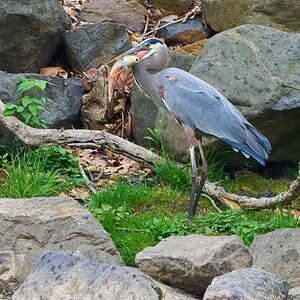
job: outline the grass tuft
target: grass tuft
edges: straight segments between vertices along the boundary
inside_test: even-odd
[[[20,198],[40,196],[44,196],[57,195],[61,190],[63,186],[63,182],[60,178],[57,170],[53,171],[45,171],[45,164],[38,156],[33,160],[32,155],[26,151],[20,156],[16,156],[5,168],[8,175],[4,182],[0,186],[0,197]]]
[[[7,174],[6,178],[0,182],[0,197],[20,198],[42,196],[53,196],[57,195],[63,190],[67,190],[72,184],[72,180],[69,176],[77,176],[75,169],[75,159],[64,149],[59,147],[39,148],[33,149],[28,149],[18,150],[14,149],[1,156],[0,163]]]

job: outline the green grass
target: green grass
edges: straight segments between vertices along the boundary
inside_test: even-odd
[[[187,191],[174,190],[168,185],[164,185],[141,183],[135,185],[131,185],[125,182],[118,182],[115,188],[110,187],[103,191],[92,196],[92,201],[86,205],[88,208],[110,234],[127,265],[134,265],[134,260],[136,253],[149,246],[153,246],[164,238],[174,235],[184,235],[195,233],[210,235],[226,235],[237,234],[243,239],[246,245],[250,245],[256,236],[279,228],[292,227],[299,227],[299,221],[294,219],[291,214],[275,213],[268,210],[256,212],[252,211],[234,211],[225,209],[220,213],[214,212],[206,200],[201,199],[200,205],[208,207],[209,212],[197,214],[194,219],[192,225],[188,227],[185,226],[187,215],[188,202],[189,196]]]
[[[70,163],[70,158],[67,160],[67,154],[61,152],[67,150],[58,150],[59,147],[50,147],[48,148],[26,149],[21,150],[19,149],[9,152],[1,157],[0,162],[7,175],[0,183],[0,197],[22,198],[26,197],[47,196],[53,196],[58,195],[61,191],[66,190],[72,185],[70,178],[66,175],[70,173],[70,165],[65,169],[66,161]]]
[[[158,184],[162,184],[166,185],[175,190],[189,191],[191,187],[191,165],[189,164],[180,165],[173,160],[167,152],[163,148],[162,152],[163,162],[154,162],[154,172],[155,170],[154,182]],[[233,152],[227,149],[218,151],[211,149],[206,149],[206,157],[209,168],[208,179],[213,182],[222,180],[227,177],[224,173],[224,169],[232,153]],[[201,161],[199,158],[197,164],[198,168],[198,174],[201,175]]]

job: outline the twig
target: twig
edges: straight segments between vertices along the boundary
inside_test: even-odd
[[[181,22],[184,18],[180,18],[180,19],[170,22],[159,27],[154,29],[154,30],[149,31],[146,35],[147,36],[151,34],[156,32],[156,31],[166,27],[173,24]]]
[[[124,113],[122,110],[121,115],[122,118],[121,125],[122,123],[121,128],[121,138],[124,138],[124,130],[125,124]]]
[[[223,211],[219,208],[218,207],[213,199],[208,195],[203,193],[201,196],[203,196],[209,200],[210,200],[210,201],[213,206],[218,212],[222,212]]]
[[[96,190],[92,182],[90,181],[85,172],[79,161],[78,160],[78,165],[81,176],[85,179],[85,183],[88,188],[93,194],[96,193]]]
[[[150,19],[148,15],[147,17],[143,33],[139,40],[140,43],[144,38],[146,35],[148,29],[149,21]]]

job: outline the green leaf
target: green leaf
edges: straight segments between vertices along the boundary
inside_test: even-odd
[[[28,106],[29,111],[31,112],[34,117],[36,117],[38,115],[38,111],[37,106],[31,104],[31,105]]]
[[[36,98],[32,98],[32,101],[33,103],[43,105],[44,103],[43,99],[42,101],[43,98],[40,99]]]
[[[5,109],[3,113],[5,116],[9,116],[14,115],[14,114],[16,111],[16,109],[14,108],[12,109]]]
[[[23,78],[19,79],[19,82],[18,91],[22,92],[32,89],[32,88],[36,86],[35,85],[34,79]]]
[[[20,113],[24,120],[26,124],[30,124],[29,123],[32,117],[32,115],[24,111]]]
[[[19,84],[18,91],[20,91],[22,93],[33,88],[36,88],[42,91],[44,91],[48,83],[47,81],[33,78],[22,78],[20,79],[19,80]]]
[[[24,96],[24,97],[20,99],[20,101],[24,107],[28,107],[26,106],[30,104],[33,103],[33,99],[35,98],[31,98],[28,96]]]
[[[24,107],[22,106],[18,106],[16,110],[19,114],[20,113],[24,111]]]
[[[48,82],[43,80],[36,80],[36,87],[43,91],[44,91],[46,87]]]
[[[18,106],[13,103],[6,103],[5,106],[5,110],[13,109],[17,107]]]

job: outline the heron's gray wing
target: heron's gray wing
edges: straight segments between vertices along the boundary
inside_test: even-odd
[[[265,137],[251,125],[237,109],[220,93],[214,88],[205,82],[189,73],[179,69],[173,68],[169,68],[162,71],[157,74],[161,92],[159,96],[165,103],[173,114],[186,125],[205,134],[217,137],[225,141],[238,149],[243,151],[250,147],[251,151],[244,151],[253,157],[253,151],[263,159],[267,159],[268,148],[271,148],[269,143]]]

